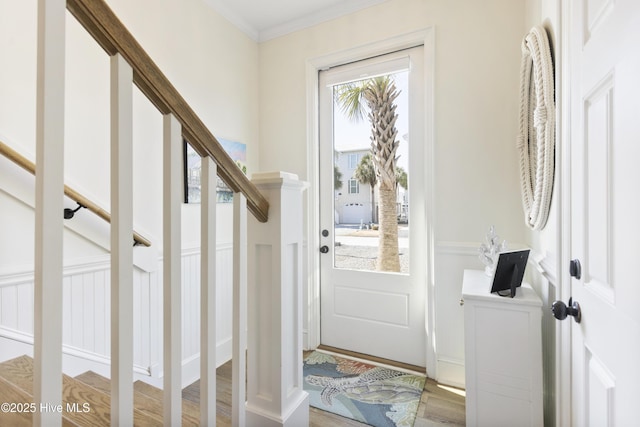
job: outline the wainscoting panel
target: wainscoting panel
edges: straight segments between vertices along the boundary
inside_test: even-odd
[[[110,337],[110,264],[108,255],[81,264],[65,267],[63,283],[63,342],[65,358],[73,358],[74,362],[65,361],[65,366],[75,366],[78,359],[83,359],[82,369],[93,369],[103,375],[109,375]],[[134,313],[134,368],[137,374],[148,377],[150,382],[158,385],[162,372],[162,279],[161,259],[155,271],[144,271],[134,267],[133,293]],[[33,334],[33,294],[34,280],[32,271],[24,271],[0,277],[0,361],[25,353],[32,354]],[[182,262],[183,379],[186,386],[199,377],[200,303],[200,249],[183,251]],[[217,298],[217,361],[219,366],[231,358],[232,317],[232,245],[218,245],[216,274],[218,291]]]
[[[154,361],[151,357],[152,352],[151,345],[151,330],[153,326],[152,322],[155,317],[152,317],[152,313],[150,305],[151,300],[150,295],[157,292],[157,282],[151,280],[151,274],[134,269],[134,350],[134,363],[144,366],[148,371]],[[110,331],[109,325],[104,326]]]
[[[556,376],[556,330],[559,324],[552,314],[550,309],[551,305],[557,298],[558,275],[556,258],[555,254],[549,253],[542,254],[532,252],[530,256],[526,279],[532,286],[542,301],[542,333],[544,409],[544,425],[554,426],[556,410],[555,404]]]
[[[463,270],[468,269],[483,269],[484,267],[478,258],[479,242],[437,242],[435,254],[435,280],[437,297],[436,318],[437,365],[436,379],[441,383],[464,387],[464,333],[463,308],[460,303]],[[542,332],[543,346],[543,378],[545,394],[545,422],[554,420],[555,378],[555,342],[557,322],[548,309],[556,298],[557,273],[556,268],[556,259],[554,254],[540,254],[532,251],[527,268],[525,280],[530,283],[543,302]],[[512,244],[513,247],[525,247],[522,245]]]
[[[110,349],[109,341],[110,327],[109,323],[110,297],[109,291],[110,277],[107,263],[101,268],[91,272],[69,275],[65,276],[63,282],[63,343],[69,346],[89,352],[99,354],[103,356],[108,356]],[[23,332],[34,333],[30,329]]]
[[[435,378],[440,383],[464,388],[464,322],[463,309],[461,305],[463,273],[465,269],[480,269],[484,268],[478,257],[478,250],[480,242],[437,242],[435,246],[435,279],[436,301],[435,326],[437,359]],[[434,374],[428,373],[429,377]]]
[[[192,251],[189,253],[183,253],[182,260],[182,304],[183,308],[182,313],[183,334],[182,345],[182,354],[184,359],[188,359],[199,353],[200,317],[200,251]]]
[[[6,325],[6,327],[16,330],[33,330],[33,316],[24,308],[32,307],[33,303],[33,286],[27,283],[22,283],[15,286],[0,287],[0,325]]]
[[[182,312],[183,330],[183,384],[187,385],[199,378],[200,332],[200,265],[201,261],[200,250],[183,251],[182,264],[182,273],[183,279],[182,294],[183,308]],[[233,258],[232,245],[218,245],[216,256],[216,278],[217,288],[216,313],[217,366],[231,359],[232,349],[231,345],[232,331],[232,272]]]

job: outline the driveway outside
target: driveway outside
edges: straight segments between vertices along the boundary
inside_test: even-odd
[[[341,224],[335,226],[335,264],[336,268],[340,268],[375,271],[375,267],[377,256],[379,242],[378,231],[369,229],[360,229],[360,225],[349,225]],[[398,228],[401,273],[409,273],[409,225],[399,225]]]

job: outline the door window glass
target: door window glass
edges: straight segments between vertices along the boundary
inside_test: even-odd
[[[333,115],[334,181],[335,239],[334,268],[409,273],[409,179],[408,70],[357,81],[333,85]]]

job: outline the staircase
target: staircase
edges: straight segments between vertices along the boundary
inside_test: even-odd
[[[111,384],[110,380],[91,371],[88,371],[75,377],[63,375],[63,426],[110,426],[110,400]],[[0,411],[0,426],[32,426],[32,411],[35,407],[33,395],[33,359],[28,356],[21,356],[16,358],[0,363],[0,402],[14,403],[27,408],[20,412],[14,411]],[[141,381],[135,381],[134,386],[134,426],[163,426],[163,391]],[[199,404],[182,398],[182,426],[199,426]],[[230,411],[218,411],[217,426],[231,426]]]
[[[228,419],[217,425],[298,427],[308,425],[308,395],[302,388],[303,192],[306,186],[296,175],[280,172],[254,174],[249,181],[203,122],[103,0],[43,0],[37,2],[36,141],[34,216],[33,303],[11,306],[12,310],[32,310],[32,340],[22,337],[22,344],[33,345],[34,360],[23,355],[0,364],[0,403],[15,402],[17,408],[2,406],[0,425],[62,426],[145,425],[215,425],[218,417],[216,393],[217,297],[216,272],[217,176],[233,190],[232,318],[221,320],[232,326],[231,424]],[[65,53],[68,11],[109,57],[110,93],[110,153],[109,168],[111,223],[109,234],[110,269],[109,298],[110,381],[88,372],[75,378],[63,375],[65,305],[64,300],[64,208],[65,89]],[[162,333],[152,337],[154,343],[162,343],[162,391],[134,382],[134,314],[133,189],[134,175],[133,155],[134,85],[162,115],[162,139],[156,146],[162,153],[162,182],[153,183],[162,195],[162,269],[157,278],[162,287],[161,298],[141,310],[160,310],[162,319]],[[202,172],[200,214],[200,275],[186,278],[182,273],[183,148],[186,140],[200,156]],[[182,282],[187,280],[200,286],[199,301],[187,300],[186,311],[200,305],[199,386],[199,405],[183,402],[182,317]],[[160,373],[149,368],[145,375],[160,377]],[[10,13],[9,1],[0,14]]]

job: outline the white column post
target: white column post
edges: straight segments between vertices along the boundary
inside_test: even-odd
[[[296,175],[277,172],[253,175],[252,181],[269,201],[269,219],[267,223],[260,223],[253,217],[249,222],[249,233],[250,239],[248,259],[249,264],[248,363],[247,425],[259,427],[294,427],[307,426],[309,421],[309,396],[303,389],[302,376],[302,265],[303,206],[302,194],[307,184],[297,179]]]
[[[217,364],[216,347],[216,214],[217,196],[216,192],[217,168],[211,157],[207,156],[202,158],[201,192],[202,196],[201,203],[201,337],[200,368],[200,426],[216,427],[216,370]]]
[[[247,339],[247,199],[242,193],[234,193],[233,208],[234,217],[233,223],[233,316],[232,337],[233,341],[232,358],[232,427],[244,427],[246,423],[246,412],[245,408],[246,396],[246,361]]]
[[[62,0],[38,0],[37,70],[36,129],[36,190],[35,213],[35,266],[34,307],[34,400],[36,407],[33,420],[34,426],[58,426],[62,424],[62,414],[57,411],[40,411],[41,405],[56,406],[62,404],[62,372],[63,234],[64,140],[65,36],[66,2]]]
[[[111,57],[111,208],[112,212],[111,245],[111,414],[111,426],[133,425],[133,243],[132,239],[133,227],[133,145],[132,141],[133,127],[132,89],[133,75],[132,68],[121,55],[117,54]]]
[[[183,171],[181,126],[175,117],[171,114],[167,114],[163,118],[164,150],[163,155],[163,234],[164,238],[163,251],[163,324],[164,336],[163,340],[164,390],[164,407],[163,420],[165,426],[178,426],[182,424],[181,416],[182,404],[181,381],[182,359],[181,308],[181,208],[183,198]]]

